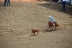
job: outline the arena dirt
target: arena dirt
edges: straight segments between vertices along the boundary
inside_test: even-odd
[[[72,48],[72,6],[67,5],[66,7],[66,11],[62,11],[61,8],[62,8],[61,3],[60,3],[49,1],[45,2],[47,1],[43,1],[41,2],[11,2],[11,5],[9,6],[3,6],[3,3],[0,4],[0,48]],[[49,17],[47,16],[52,15],[57,21],[59,23],[59,27],[57,27],[57,30],[53,31],[49,32],[51,31],[46,31],[48,26],[47,24],[49,20]],[[35,28],[35,27],[39,28],[41,30],[39,34],[36,34],[36,36],[31,36],[31,29]]]

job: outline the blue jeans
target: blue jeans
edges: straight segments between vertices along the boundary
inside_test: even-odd
[[[10,5],[10,0],[8,0],[7,3],[7,5]]]
[[[65,10],[65,5],[63,5],[62,10],[66,11]]]
[[[7,0],[4,0],[4,6],[8,5],[7,4]]]
[[[4,6],[6,6],[10,5],[10,0],[4,0]]]

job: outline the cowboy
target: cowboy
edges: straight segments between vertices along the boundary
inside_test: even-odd
[[[50,14],[49,19],[53,24],[54,26],[56,22],[56,21]]]
[[[64,10],[65,12],[66,1],[63,0],[62,3],[62,10]]]

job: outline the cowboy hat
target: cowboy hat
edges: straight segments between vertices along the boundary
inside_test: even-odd
[[[48,17],[53,17],[51,15]]]

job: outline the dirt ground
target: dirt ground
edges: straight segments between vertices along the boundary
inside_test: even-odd
[[[6,7],[2,5],[4,4],[2,3],[0,3],[0,48],[72,48],[72,6],[68,5],[66,7],[66,11],[62,11],[61,8],[62,8],[61,3],[60,3],[49,1],[45,2],[47,1],[43,1],[41,2],[18,2],[14,3],[16,2],[11,2],[11,5]],[[51,15],[56,19],[60,26],[56,28],[58,29],[54,31],[53,31],[49,32],[51,31],[46,31],[48,26],[47,24],[49,20],[48,16]],[[36,27],[39,28],[41,30],[40,33],[35,36],[30,36],[31,34],[31,29]]]

